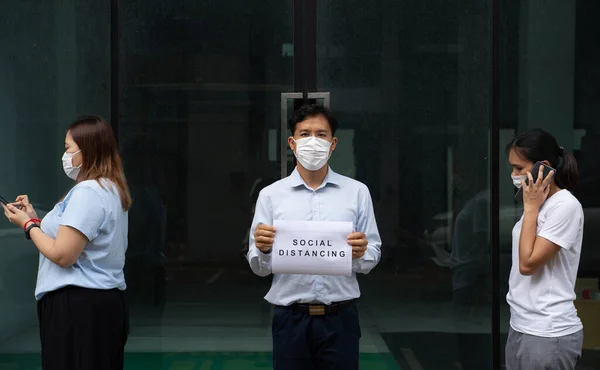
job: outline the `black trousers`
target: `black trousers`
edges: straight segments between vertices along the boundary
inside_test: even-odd
[[[127,305],[124,292],[117,289],[107,290],[100,290],[83,288],[72,286],[68,286],[48,293],[38,302],[38,313],[42,354],[42,370],[122,370],[124,365],[124,347],[127,340],[129,322]]]
[[[294,311],[289,308],[276,306],[274,314],[272,329],[273,337],[273,352],[274,370],[357,370],[359,366],[359,342],[361,335],[357,305],[353,304],[335,314],[319,316],[311,316],[307,313]]]

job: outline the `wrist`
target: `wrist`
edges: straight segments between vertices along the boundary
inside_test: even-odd
[[[537,216],[539,212],[539,207],[531,206],[525,206],[524,209],[524,214],[530,216]]]
[[[31,234],[30,234],[33,229],[40,228],[40,227],[37,223],[33,222],[35,223],[28,223],[28,225],[25,230],[25,235],[27,240],[31,240]]]
[[[26,230],[31,224],[36,224],[34,225],[40,226],[41,222],[42,221],[36,218],[32,218],[30,219],[29,219],[22,225],[21,226],[25,232]]]

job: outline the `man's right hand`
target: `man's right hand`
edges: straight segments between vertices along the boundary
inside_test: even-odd
[[[263,224],[259,224],[256,229],[254,233],[254,238],[256,247],[263,253],[268,253],[271,251],[274,241],[275,231],[275,227]]]

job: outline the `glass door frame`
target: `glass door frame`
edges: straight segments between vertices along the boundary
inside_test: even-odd
[[[491,22],[490,42],[492,50],[491,95],[491,106],[490,119],[491,123],[490,142],[490,190],[491,194],[490,213],[490,232],[492,284],[491,288],[492,296],[492,369],[500,370],[502,362],[501,356],[503,344],[500,339],[500,285],[499,208],[499,174],[500,170],[499,159],[500,148],[499,146],[501,113],[500,109],[501,89],[502,37],[502,17],[501,0],[490,0],[491,4],[490,18]],[[287,111],[287,98],[294,98],[294,109],[315,99],[324,99],[327,106],[329,102],[329,93],[317,93],[317,32],[318,20],[317,16],[318,0],[293,0],[293,76],[294,85],[292,92],[282,91],[282,119],[280,136],[283,141],[281,155],[282,162],[281,175],[287,175],[287,149],[283,151],[287,137],[286,118],[283,114],[284,94]],[[119,0],[111,0],[110,51],[111,66],[110,91],[110,121],[118,140],[120,113],[119,109],[120,95],[120,83],[119,79],[120,57],[119,44],[121,16]]]
[[[491,11],[489,15],[491,24],[490,39],[492,54],[492,61],[490,81],[491,90],[490,95],[490,119],[489,172],[490,198],[489,217],[491,257],[490,261],[491,279],[491,320],[492,350],[491,369],[500,370],[504,361],[501,339],[501,314],[500,309],[502,297],[500,295],[500,191],[499,185],[500,177],[500,125],[501,74],[502,50],[502,29],[501,0],[490,0]],[[294,0],[294,91],[301,92],[303,104],[309,102],[313,97],[308,94],[317,90],[318,0]],[[282,150],[282,177],[287,175],[286,164],[286,151]],[[282,140],[284,140],[285,130],[284,119],[282,114]],[[282,93],[282,110],[284,103]],[[293,98],[299,98],[298,94]]]

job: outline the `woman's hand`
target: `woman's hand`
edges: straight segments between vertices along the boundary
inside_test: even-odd
[[[6,205],[2,204],[6,218],[13,224],[22,228],[24,227],[25,223],[29,221],[33,217],[31,217],[24,211],[17,208],[11,204]]]
[[[550,184],[554,175],[554,171],[551,171],[544,179],[543,176],[544,165],[540,165],[537,179],[534,183],[531,172],[527,172],[527,176],[529,180],[529,185],[526,184],[524,180],[522,181],[523,197],[524,206],[525,210],[538,210],[546,199],[550,190]]]
[[[38,217],[32,205],[30,204],[29,199],[27,195],[20,195],[16,198],[16,202],[12,205],[17,205],[21,207],[21,209],[27,213],[30,218],[32,218],[37,219]]]

